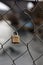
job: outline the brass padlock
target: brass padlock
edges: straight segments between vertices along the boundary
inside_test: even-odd
[[[12,43],[17,44],[21,43],[20,42],[20,35],[19,37],[18,33],[14,32],[14,35],[11,36],[11,39]]]

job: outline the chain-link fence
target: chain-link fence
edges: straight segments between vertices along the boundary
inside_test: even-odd
[[[43,17],[42,13],[43,14],[43,7],[41,6],[42,4],[39,4],[43,2],[38,2],[38,1],[37,2],[35,1],[35,5],[34,8],[31,11],[29,11],[26,9],[26,5],[28,1],[19,1],[17,2],[17,1],[13,2],[13,5],[11,4],[11,7],[8,0],[8,3],[11,8],[10,8],[11,9],[3,14],[0,14],[0,18],[3,18],[4,24],[2,23],[3,24],[2,26],[5,24],[6,24],[6,28],[8,26],[10,29],[11,32],[9,32],[7,31],[9,33],[8,35],[10,35],[6,37],[7,39],[4,40],[4,41],[2,40],[3,42],[0,41],[0,58],[1,58],[1,55],[3,56],[3,54],[5,55],[6,53],[7,55],[10,59],[11,60],[11,63],[10,63],[11,65],[16,65],[17,60],[20,58],[22,59],[21,57],[24,57],[27,52],[28,56],[30,55],[31,60],[32,59],[32,63],[33,65],[38,65],[36,63],[43,56],[43,53],[38,54],[38,56],[37,56],[33,54],[33,51],[31,52],[31,48],[34,48],[34,46],[36,46],[36,49],[39,49],[40,50],[39,48],[41,47],[39,46],[39,48],[37,48],[38,47],[38,44],[42,44],[43,43],[43,20],[42,20],[42,23],[41,23],[37,25],[37,23],[34,22],[34,21],[37,21],[36,19],[38,18],[36,16],[38,14],[38,17],[40,17],[40,15],[42,15],[42,17],[41,18],[43,19],[42,17]],[[14,14],[16,13],[16,16],[19,17],[19,15],[18,15],[20,13],[20,15],[23,13],[23,16],[20,16],[24,18],[20,18],[25,20],[25,22],[18,27],[16,27],[15,25],[12,25],[8,22],[8,16],[11,14],[11,12]],[[18,32],[20,36],[20,44],[17,44],[16,45],[11,43],[11,36],[15,31]],[[25,25],[28,24],[29,21],[31,21],[33,23],[33,29],[32,28],[33,32],[32,33],[28,31],[23,29]],[[37,57],[34,59],[33,55]],[[2,64],[3,62],[7,62],[3,60],[2,62]],[[3,32],[4,32],[4,30],[3,30],[2,35],[4,34]],[[26,62],[27,65],[27,61],[24,62],[25,65],[25,62]],[[40,14],[36,13],[39,12]],[[6,29],[5,29],[5,32],[6,32]],[[14,52],[14,50],[17,50]],[[30,60],[28,60],[31,63]],[[11,50],[10,52],[9,49]],[[2,20],[0,19],[0,21]],[[26,21],[28,21],[27,23]],[[25,34],[25,32],[27,33]],[[6,33],[5,35],[7,35]],[[41,38],[42,35],[42,38]],[[21,5],[21,4],[23,4]],[[36,8],[38,8],[36,9]],[[40,11],[42,11],[40,12]],[[16,12],[14,13],[14,12]],[[21,13],[21,12],[23,12]],[[40,31],[40,30],[42,30]],[[1,54],[1,53],[3,53]],[[12,54],[13,53],[13,55]],[[10,61],[8,60],[8,61]],[[11,15],[12,16],[12,15]],[[23,16],[24,16],[24,17]],[[21,21],[22,22],[22,21]],[[1,26],[1,25],[0,25]],[[22,30],[23,29],[23,30]],[[12,31],[11,30],[12,30]],[[1,31],[0,31],[1,32]],[[42,32],[41,32],[42,31]],[[10,34],[11,33],[11,34]],[[11,52],[12,51],[12,52]],[[17,54],[17,55],[16,55]],[[26,58],[25,58],[26,59]],[[24,60],[23,60],[24,61]],[[21,61],[22,62],[22,61]],[[22,64],[23,65],[23,64]],[[29,65],[29,64],[28,65]]]

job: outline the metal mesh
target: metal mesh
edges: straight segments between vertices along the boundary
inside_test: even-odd
[[[0,53],[1,53],[1,49],[3,52],[6,53],[12,62],[12,64],[11,65],[16,65],[16,63],[15,63],[20,57],[24,56],[28,51],[29,54],[31,59],[32,59],[33,65],[36,65],[36,63],[34,63],[38,60],[43,56],[43,53],[39,55],[39,57],[36,58],[36,59],[33,58],[32,53],[30,52],[30,46],[32,46],[31,43],[34,40],[38,39],[40,43],[40,42],[43,43],[43,39],[42,40],[38,31],[41,28],[43,29],[43,23],[39,25],[37,25],[34,23],[34,18],[36,18],[34,17],[37,14],[33,15],[34,10],[36,12],[36,9],[39,6],[40,10],[43,12],[43,10],[42,10],[43,8],[41,7],[40,2],[37,2],[37,4],[35,5],[35,7],[33,8],[33,10],[31,10],[31,16],[30,13],[28,13],[28,11],[26,10],[25,3],[27,3],[28,1],[26,2],[26,1],[22,1],[22,2],[21,1],[20,2],[19,1],[18,2],[15,1],[13,6],[10,8],[10,10],[1,15],[0,13],[0,16],[2,17],[6,24],[8,24],[9,27],[13,30],[11,34],[13,34],[13,32],[17,31],[20,34],[20,37],[21,37],[21,43],[19,44],[19,46],[17,45],[18,47],[20,47],[21,49],[18,49],[18,50],[21,50],[22,48],[20,46],[24,46],[24,48],[23,49],[24,51],[22,53],[20,53],[21,54],[14,58],[14,56],[12,57],[10,54],[5,48],[7,46],[7,44],[9,44],[9,41],[11,43],[11,35],[9,35],[9,38],[7,38],[7,40],[5,40],[5,42],[2,43],[0,43]],[[22,36],[21,31],[22,28],[29,22],[25,22],[22,26],[19,27],[19,28],[17,28],[15,26],[13,26],[12,25],[8,23],[6,19],[8,18],[5,16],[11,12],[15,12],[16,11],[16,13],[19,13],[20,11],[24,13],[24,15],[26,15],[29,18],[28,21],[31,21],[33,23],[34,26],[34,34],[32,34],[32,37],[29,40],[27,39],[29,36],[25,37]],[[23,5],[21,5],[23,2],[24,6]],[[31,34],[29,33],[30,36],[31,36]],[[14,47],[16,46],[15,44]],[[16,47],[16,49],[18,48]],[[16,9],[17,6],[17,9]],[[23,9],[23,8],[25,8]],[[18,9],[18,11],[17,10]],[[26,50],[25,49],[26,48]],[[30,61],[28,60],[28,61]],[[18,4],[19,3],[19,4]],[[21,4],[20,3],[21,3]],[[41,14],[41,13],[40,13]],[[23,31],[24,32],[24,31]],[[28,34],[28,33],[27,33]],[[25,38],[26,38],[26,39]],[[36,41],[35,41],[36,42]],[[29,46],[30,45],[30,46]],[[10,48],[11,49],[11,48]],[[3,62],[2,63],[3,63]],[[27,62],[26,63],[27,63]]]

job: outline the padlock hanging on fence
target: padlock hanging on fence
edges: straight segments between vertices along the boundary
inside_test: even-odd
[[[15,33],[11,36],[11,40],[13,44],[19,44],[20,42],[20,37],[17,32],[13,32]]]

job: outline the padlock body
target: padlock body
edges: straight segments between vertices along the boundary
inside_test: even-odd
[[[11,37],[12,41],[11,39],[12,43],[17,44],[15,43],[20,43],[20,36],[19,35],[15,35]]]

